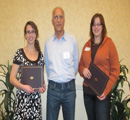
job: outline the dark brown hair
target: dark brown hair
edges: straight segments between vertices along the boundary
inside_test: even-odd
[[[39,52],[41,52],[41,48],[40,47],[39,41],[37,40],[39,36],[39,32],[36,24],[32,21],[28,21],[25,26],[24,29],[24,37],[26,34],[26,29],[29,24],[34,30],[36,34],[35,45],[36,50]]]
[[[94,22],[97,17],[99,17],[102,27],[102,31],[101,35],[102,33],[101,38],[102,42],[103,41],[105,36],[107,33],[107,31],[104,19],[102,15],[102,14],[97,13],[92,17],[90,25],[90,36],[93,41],[94,39],[94,35],[92,29],[93,24],[94,26]]]

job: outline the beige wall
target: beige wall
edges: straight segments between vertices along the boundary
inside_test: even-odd
[[[79,52],[81,55],[81,51],[84,44],[89,38],[89,26],[91,18],[96,12],[102,13],[105,19],[106,24],[108,32],[108,36],[110,36],[113,40],[117,48],[119,56],[119,60],[124,59],[122,63],[126,64],[130,70],[130,54],[129,56],[130,48],[130,39],[129,41],[130,33],[130,0],[0,0],[0,63],[6,64],[8,59],[12,64],[12,59],[16,50],[21,47],[24,47],[25,41],[24,43],[23,29],[26,22],[30,20],[34,21],[38,26],[40,33],[40,35],[39,40],[41,44],[42,52],[44,52],[44,44],[46,39],[52,34],[53,34],[53,27],[51,23],[51,13],[54,7],[59,6],[63,7],[66,17],[66,23],[65,28],[66,32],[67,32],[73,35],[77,38],[79,48]]]

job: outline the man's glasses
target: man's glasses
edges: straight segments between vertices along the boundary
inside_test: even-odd
[[[33,30],[31,31],[26,31],[26,34],[34,34],[36,32]]]
[[[59,19],[63,19],[64,17],[61,15],[57,16],[59,15],[57,15],[53,17],[56,21],[59,17]]]

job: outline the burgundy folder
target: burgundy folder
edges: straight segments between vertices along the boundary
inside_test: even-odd
[[[103,93],[109,79],[109,77],[100,69],[93,63],[90,63],[89,69],[92,75],[90,79],[85,78],[85,81],[87,84],[96,94],[97,95],[99,96]]]
[[[33,89],[34,87],[35,91],[37,91],[39,87],[43,86],[43,77],[44,79],[43,72],[43,66],[22,66],[21,69],[21,83],[23,84],[30,85]]]

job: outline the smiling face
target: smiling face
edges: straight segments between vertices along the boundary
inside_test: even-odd
[[[61,32],[60,33],[64,31],[64,22],[65,24],[64,12],[61,8],[57,8],[53,10],[52,21],[52,23],[54,27],[55,32],[57,33]]]
[[[94,37],[100,37],[101,39],[102,31],[102,25],[99,17],[97,17],[96,19],[95,17],[94,24],[92,26],[92,31],[94,35]]]
[[[35,43],[36,35],[35,31],[34,30],[31,25],[27,25],[26,28],[25,39],[26,39],[28,44],[34,44]]]

